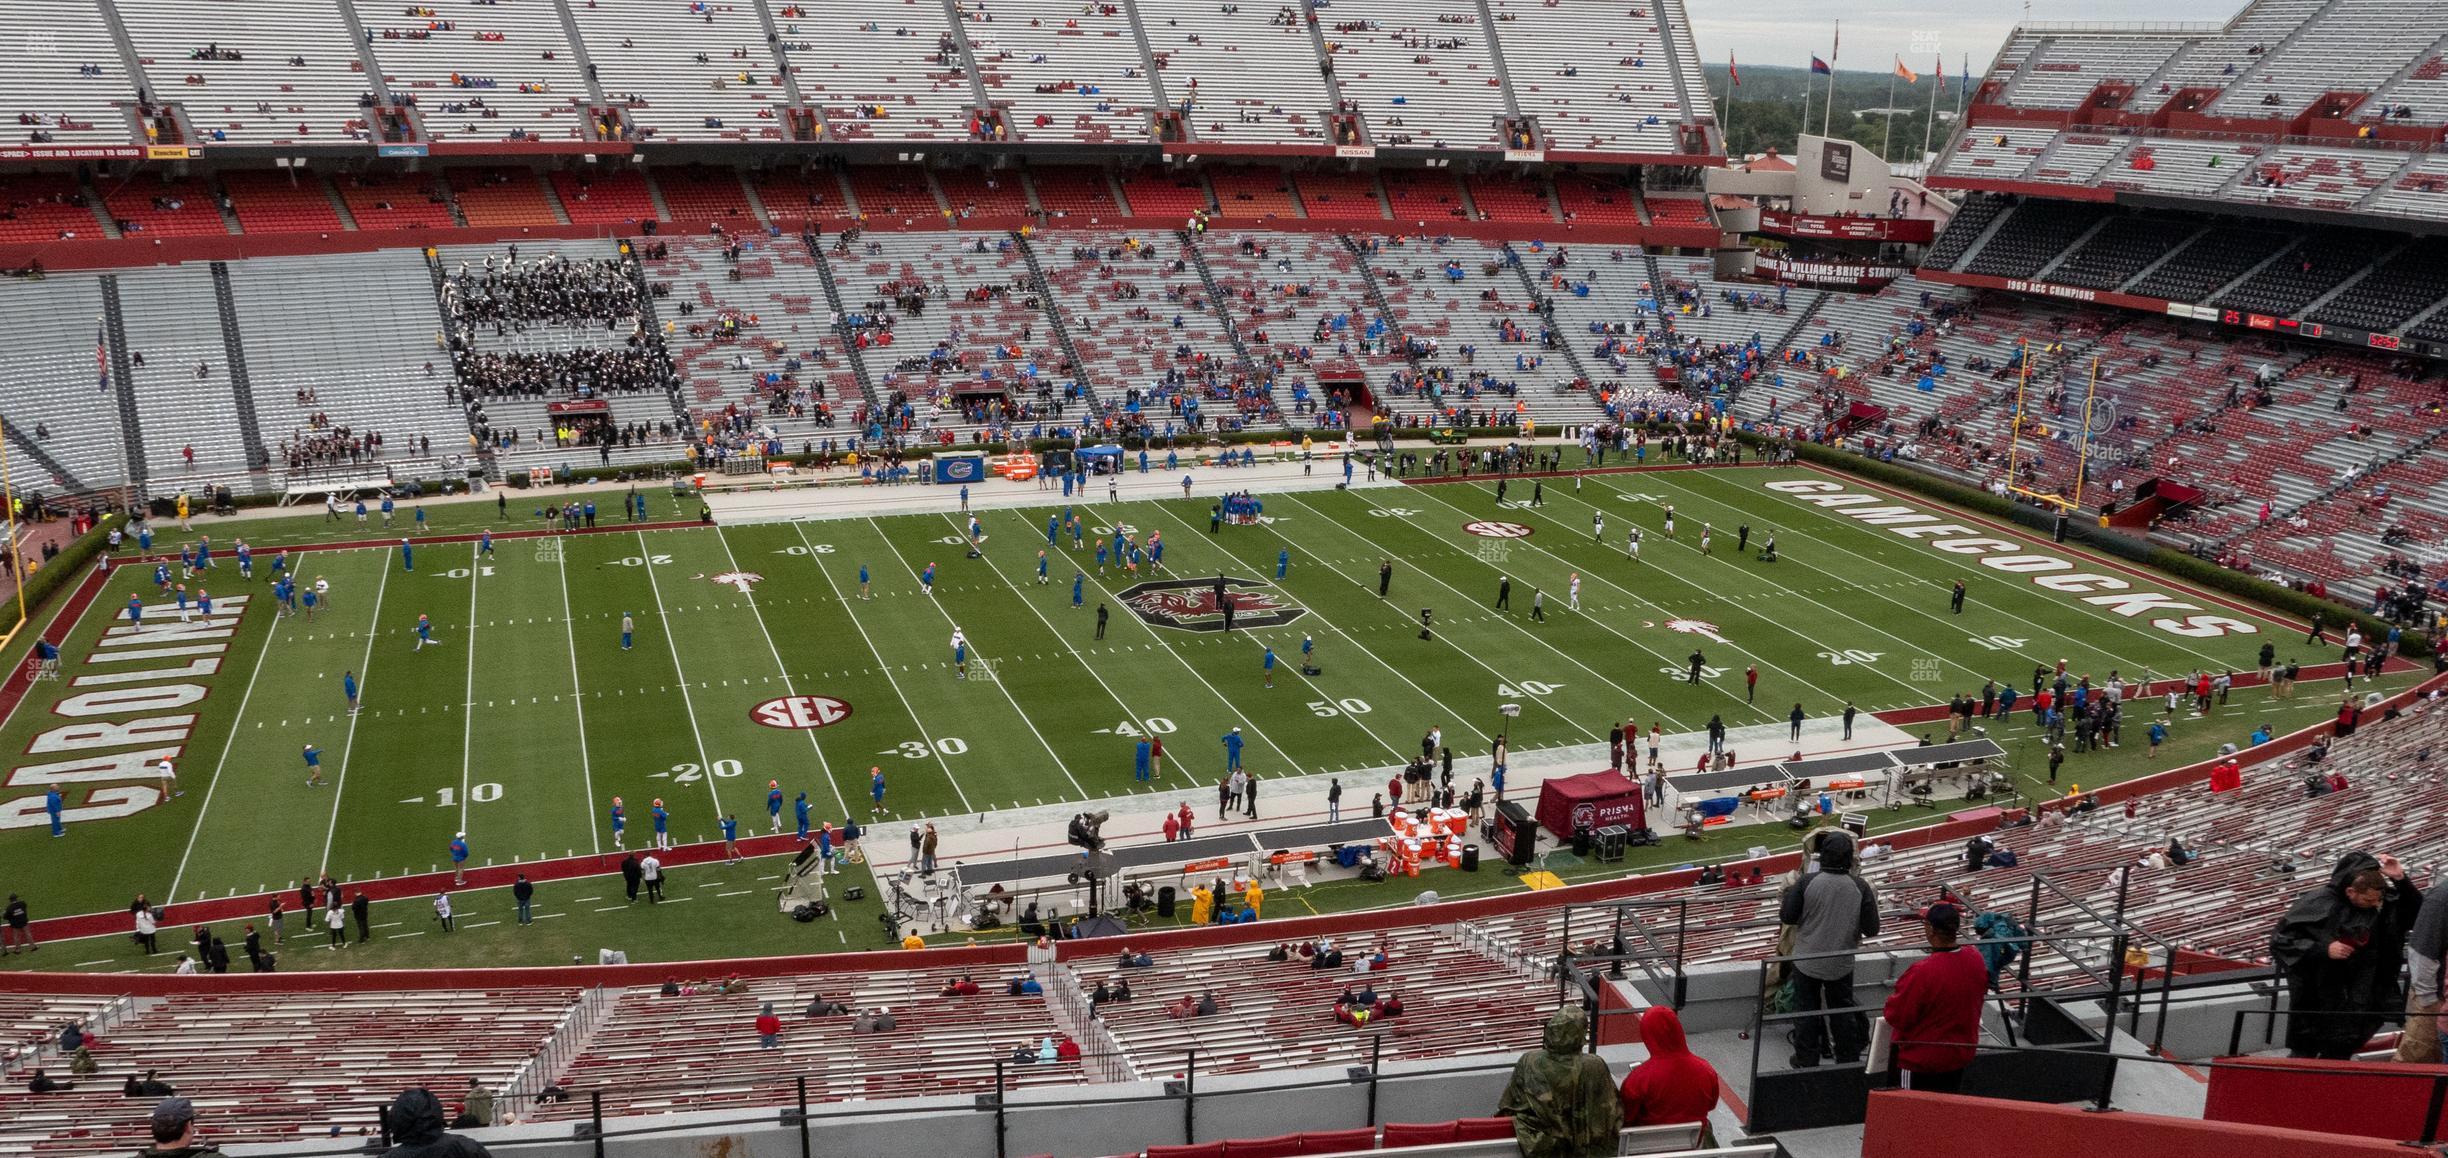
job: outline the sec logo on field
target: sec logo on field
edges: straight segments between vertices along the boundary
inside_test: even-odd
[[[853,713],[851,705],[833,696],[798,695],[769,700],[752,707],[749,714],[752,721],[767,727],[781,729],[813,729],[826,727],[839,722]]]
[[[1522,524],[1499,521],[1480,520],[1464,523],[1463,528],[1466,532],[1477,536],[1493,538],[1525,538],[1533,534],[1533,528]]]

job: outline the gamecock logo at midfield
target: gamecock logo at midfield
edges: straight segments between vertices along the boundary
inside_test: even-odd
[[[1698,635],[1720,644],[1731,643],[1720,632],[1718,626],[1711,622],[1692,619],[1670,619],[1664,624],[1668,629],[1681,633]]]
[[[1153,626],[1192,631],[1220,631],[1224,628],[1223,609],[1217,598],[1217,578],[1146,581],[1119,592],[1118,599],[1143,621]],[[1272,627],[1287,624],[1308,613],[1307,609],[1282,602],[1265,582],[1228,577],[1222,579],[1223,598],[1231,603],[1236,628]]]

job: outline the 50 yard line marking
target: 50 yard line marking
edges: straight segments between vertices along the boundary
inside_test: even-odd
[[[641,530],[635,533],[656,605],[656,618],[660,623],[674,662],[675,680],[681,692],[700,760],[700,767],[706,770],[705,778],[717,817],[724,815],[714,781],[718,778],[711,774],[712,763],[709,759],[677,647],[675,634],[671,629],[671,617],[661,598],[655,571],[654,555]]]
[[[238,744],[239,726],[244,720],[251,697],[278,633],[279,607],[277,603],[273,607],[274,621],[267,630],[262,649],[244,690],[237,714],[233,718],[223,751],[207,784],[171,886],[164,896],[169,903],[176,903],[181,884],[231,753]],[[254,605],[251,596],[246,606]]]
[[[333,804],[324,847],[316,866],[317,871],[326,870],[336,831],[349,759],[353,753],[355,732],[359,715],[350,715],[338,769],[333,780]],[[387,586],[392,549],[386,546],[382,553],[381,571],[363,659],[360,665],[360,703],[370,681],[370,662],[375,640],[379,633],[380,611]]]
[[[1325,628],[1351,646],[1355,654],[1365,655],[1454,719],[1460,720],[1468,717],[1412,680],[1377,651],[1362,644],[1329,615],[1312,607]],[[1322,567],[1343,581],[1366,591],[1366,585],[1348,575],[1321,554],[1310,553],[1308,544],[1302,543],[1311,565]],[[1438,640],[1495,677],[1500,684],[1513,682],[1465,648],[1454,645],[1440,636]],[[1197,541],[1194,525],[1158,502],[1153,509],[1182,526],[1185,541]],[[1593,740],[1602,738],[1570,715],[1549,707],[1548,711],[1566,724]],[[1231,563],[1240,564],[1243,560],[1218,544],[1213,547]],[[1288,546],[1292,541],[1292,536],[1279,530],[1278,534]]]
[[[573,705],[576,709],[578,729],[576,733],[581,759],[582,780],[584,793],[583,810],[588,818],[591,848],[600,855],[600,836],[597,826],[591,777],[591,764],[586,741],[582,689],[574,639],[574,617],[567,583],[566,564],[567,549],[565,544],[556,554],[564,607],[565,636],[568,642],[573,686]]]
[[[1260,728],[1254,717],[1238,708],[1184,658],[1179,651],[1159,637],[1160,649],[1170,656],[1213,694],[1234,716],[1246,719],[1254,733],[1281,754],[1287,765],[1297,770],[1300,766],[1299,761],[1286,751]],[[1405,759],[1405,754],[1388,741],[1366,722],[1353,713],[1345,712],[1341,715],[1372,742],[1376,743],[1398,761]],[[1269,643],[1244,630],[1244,639],[1260,647],[1262,652],[1271,647]],[[1118,593],[1108,588],[1101,578],[1096,583],[1101,594],[1113,595],[1118,598]],[[1170,514],[1163,509],[1162,503],[1158,502],[1151,508],[1160,514]],[[1130,718],[1141,719],[1145,717],[1129,711],[1126,705],[1125,712]],[[1196,541],[1195,533],[1191,532],[1184,537]],[[1230,557],[1227,552],[1228,562],[1237,564],[1238,560]],[[1085,510],[1093,511],[1095,506],[1088,503]],[[1120,522],[1110,518],[1105,521],[1110,524]],[[1087,667],[1087,662],[1083,657],[1082,665]],[[1229,641],[1230,636],[1228,632],[1224,638]],[[1013,590],[1018,594],[1018,588],[1014,585]],[[1039,617],[1042,622],[1044,618],[1040,611]],[[1052,631],[1052,625],[1048,622],[1047,627]],[[1006,584],[1011,585],[1007,577]],[[1066,638],[1066,647],[1070,646]],[[1173,516],[1179,522],[1178,516]],[[1077,652],[1073,649],[1075,657]]]
[[[1052,623],[1018,585],[990,559],[982,559],[1004,585],[1063,646],[1082,667],[1112,698],[1128,720],[1143,720],[1149,717],[1128,705],[1098,671]],[[1224,709],[1228,719],[1240,719],[1290,767],[1297,769],[1299,765],[1291,753],[1265,733],[1253,717],[1237,706],[1192,666],[1180,653],[1159,638],[1159,650],[1180,664],[1184,670],[1213,696]],[[1116,593],[1099,578],[1095,584],[1101,596],[1112,596]],[[959,523],[946,513],[945,517],[959,531]],[[1026,526],[1031,520],[1023,514],[1021,520]]]

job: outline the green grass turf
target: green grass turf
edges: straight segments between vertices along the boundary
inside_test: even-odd
[[[458,931],[445,937],[426,898],[376,903],[369,942],[334,953],[319,925],[307,936],[289,915],[290,945],[281,951],[281,968],[287,971],[485,965],[557,965],[611,946],[642,962],[894,948],[879,922],[874,888],[863,901],[847,902],[836,887],[834,919],[806,926],[779,915],[771,898],[788,860],[765,856],[736,866],[704,865],[673,868],[664,906],[626,902],[617,876],[548,882],[538,887],[533,926],[517,926],[506,888],[454,893]],[[2241,693],[2207,720],[2182,719],[2155,760],[2139,742],[2070,758],[2060,786],[2046,783],[2039,732],[2023,720],[1992,732],[2008,749],[2018,789],[2039,798],[2079,783],[2092,789],[2203,758],[2262,720],[2286,731],[2325,720],[2334,705],[2318,694],[2275,702],[2255,688]],[[1416,881],[1336,881],[1301,890],[1273,889],[1267,915],[1276,918],[1404,905],[1426,888],[1448,899],[1527,891],[1517,877],[1490,861],[1478,875],[1431,871]],[[1558,854],[1547,867],[1567,883],[1584,883],[1662,867],[1737,858],[1754,845],[1788,849],[1797,837],[1779,824],[1712,830],[1697,842],[1672,837],[1661,847],[1632,850],[1621,864],[1601,864]],[[123,936],[97,937],[51,943],[39,954],[0,957],[0,968],[107,971],[172,969],[187,937],[186,925],[165,927],[159,955],[145,956]],[[1872,835],[1932,823],[1958,802],[1947,802],[1938,810],[1864,808]],[[1008,928],[974,935],[936,935],[930,945],[995,944],[1017,935]],[[1147,915],[1133,923],[1140,928],[1186,927],[1186,906],[1170,923]],[[2419,681],[2416,673],[2401,673],[2378,685],[2391,690]],[[241,940],[240,921],[214,924],[225,940]],[[863,869],[837,880],[872,885]]]
[[[46,916],[119,908],[135,892],[176,901],[285,887],[312,871],[359,879],[435,868],[455,831],[467,831],[477,865],[607,850],[606,805],[627,799],[633,848],[644,839],[648,800],[666,799],[678,839],[711,838],[724,811],[761,833],[766,780],[807,795],[820,819],[864,811],[869,767],[885,769],[895,816],[954,813],[1131,792],[1129,727],[1166,733],[1178,767],[1204,780],[1221,768],[1216,736],[1241,725],[1259,774],[1372,768],[1400,762],[1430,725],[1443,725],[1460,759],[1483,758],[1497,703],[1519,701],[1515,750],[1600,740],[1611,720],[1697,731],[1715,713],[1734,726],[1780,720],[1797,699],[1813,714],[1934,703],[1992,677],[2027,685],[2032,667],[2062,658],[2095,677],[2251,667],[2262,638],[2308,663],[2333,659],[2274,622],[2257,635],[2188,640],[1764,488],[1776,479],[1826,478],[1800,469],[1618,474],[1546,486],[1543,506],[1497,505],[1491,484],[1266,496],[1269,524],[1209,534],[1202,500],[1079,506],[1086,523],[1163,532],[1169,573],[1273,580],[1278,549],[1292,553],[1281,597],[1312,612],[1288,626],[1222,635],[1153,628],[1118,608],[1125,577],[1061,546],[1045,586],[1032,574],[1047,508],[987,511],[988,558],[967,560],[950,514],[500,541],[486,562],[467,544],[420,546],[410,574],[391,548],[298,555],[297,570],[331,579],[337,600],[313,620],[275,620],[263,592],[274,534],[356,538],[356,526],[303,518],[226,526],[257,543],[257,584],[240,584],[225,553],[212,589],[262,598],[245,610],[181,762],[183,796],[123,819],[77,824],[58,842],[36,826],[0,831],[9,884]],[[855,710],[836,726],[796,732],[752,724],[751,706],[792,692],[840,696]],[[63,647],[72,676],[149,569],[122,569]],[[23,752],[66,685],[43,683],[0,734]],[[462,533],[497,523],[490,500],[432,505],[429,532]],[[947,639],[957,623],[994,678],[953,679]],[[1773,526],[1785,559],[1770,566],[1734,549],[1733,525],[1748,520],[1757,542]],[[1071,609],[1069,579],[1082,569],[1087,600],[1116,606],[1105,641],[1093,640],[1093,611]],[[1530,525],[1529,539],[1483,540],[1462,528],[1483,518]],[[1305,681],[1291,662],[1304,631],[1315,636],[1326,676]],[[320,745],[332,788],[305,788],[300,746]],[[1720,673],[1694,687],[1679,670],[1696,643]],[[360,674],[365,713],[343,714],[341,671]],[[1261,687],[1260,647],[1271,642],[1283,658],[1272,690]],[[1625,558],[1622,535],[1635,520],[1648,532],[1642,560]],[[1707,620],[1726,644],[1669,629],[1671,619]],[[414,651],[412,626],[429,614],[441,646]],[[1488,610],[1501,575],[1515,580],[1510,614]],[[1948,584],[1971,580],[1969,608],[1948,614]],[[1377,562],[1395,560],[1393,598],[1376,596]],[[1581,613],[1566,610],[1566,574],[1583,576]],[[1437,638],[1416,639],[1421,606],[1437,608]],[[1745,704],[1740,672],[1760,667],[1758,705]],[[636,647],[619,649],[621,612],[637,616]],[[1547,622],[1529,620],[1532,586],[1547,590]],[[1678,539],[1660,534],[1661,503],[1678,508]],[[1716,524],[1715,553],[1695,550],[1701,521]],[[936,594],[920,593],[917,570],[938,563]],[[720,940],[675,955],[746,951]],[[860,565],[872,571],[872,598],[858,598]],[[655,516],[678,514],[666,492],[655,493]],[[1608,515],[1603,542],[1590,537],[1595,510]],[[747,591],[710,578],[745,571]],[[1184,792],[1178,773],[1149,791]],[[2096,764],[2132,759],[2133,742]]]

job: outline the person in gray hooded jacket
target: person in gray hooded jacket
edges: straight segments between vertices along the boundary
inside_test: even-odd
[[[1792,954],[1799,959],[1789,965],[1795,989],[1795,1013],[1854,1006],[1854,954],[1864,937],[1876,934],[1880,922],[1875,896],[1869,885],[1854,874],[1855,839],[1844,831],[1828,831],[1818,840],[1818,872],[1807,874],[1783,893],[1780,908],[1780,923],[1793,927]],[[1802,1068],[1821,1064],[1824,1043],[1831,1035],[1835,1058],[1844,1065],[1858,1062],[1868,1042],[1867,1014],[1856,1011],[1800,1020],[1791,1034],[1793,1067]]]

